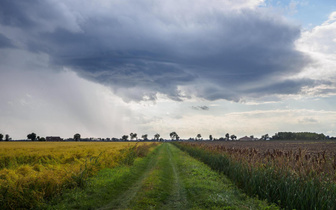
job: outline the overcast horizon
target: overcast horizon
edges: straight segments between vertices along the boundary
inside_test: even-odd
[[[147,134],[150,139],[158,132],[163,138],[169,138],[169,133],[175,131],[182,139],[193,138],[199,133],[206,139],[210,134],[215,138],[223,137],[227,133],[240,137],[253,135],[259,137],[265,134],[273,135],[277,132],[314,132],[336,137],[336,2],[332,0],[313,1],[309,0],[239,0],[235,1],[225,0],[152,0],[106,0],[90,1],[70,0],[66,1],[44,0],[18,1],[2,0],[0,6],[0,133],[9,135],[14,139],[25,139],[28,133],[34,132],[40,136],[59,136],[68,138],[79,132],[83,137],[119,138],[132,132],[140,135]]]

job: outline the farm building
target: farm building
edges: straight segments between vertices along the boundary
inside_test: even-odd
[[[237,140],[242,141],[253,141],[260,140],[256,138],[252,138],[250,137],[247,136],[243,137]]]
[[[48,136],[47,138],[46,136],[46,141],[63,141],[63,139],[58,136]]]

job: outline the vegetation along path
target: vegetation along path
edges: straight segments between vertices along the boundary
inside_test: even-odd
[[[244,194],[224,176],[213,171],[209,167],[186,154],[170,143],[164,143],[157,147],[151,154],[144,158],[137,160],[133,166],[129,167],[125,166],[113,169],[105,169],[100,172],[99,175],[91,180],[87,187],[83,189],[76,189],[64,194],[61,198],[56,199],[43,208],[52,209],[210,209],[278,209],[276,206],[267,204],[266,202],[251,198]]]

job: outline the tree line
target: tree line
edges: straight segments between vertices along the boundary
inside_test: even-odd
[[[4,137],[4,135],[0,133],[0,141],[4,141],[2,140],[8,141],[12,139],[10,137],[7,133]],[[6,137],[5,138],[5,139],[2,138]]]
[[[322,132],[321,134],[310,132],[279,132],[271,137],[267,134],[263,135],[260,140],[319,140],[332,139],[336,139],[335,137],[325,136]],[[149,140],[147,134],[142,135],[139,139],[137,133],[132,132],[128,135],[123,135],[120,139],[112,138],[112,141],[119,140],[126,141],[133,140],[137,140],[137,141],[141,140],[145,141]],[[209,141],[226,141],[233,140],[231,141],[237,140],[237,136],[226,133],[225,137],[215,138],[211,135],[209,135]],[[27,135],[27,139],[33,141],[46,141],[46,138],[38,136],[36,133],[32,132]],[[180,140],[180,136],[174,131],[169,134],[171,140],[176,141]],[[8,134],[4,135],[0,133],[0,141],[10,141],[11,139]],[[203,140],[202,135],[198,133],[195,138],[189,138],[189,140],[193,140],[198,141]],[[81,141],[81,135],[77,132],[73,137],[73,141]],[[160,141],[164,141],[164,139],[160,138],[160,134],[156,133],[154,136],[153,140]],[[249,137],[252,139],[255,137],[251,136]]]
[[[272,136],[272,140],[321,140],[328,139],[326,138],[328,137],[321,133],[321,134],[309,132],[279,132]]]

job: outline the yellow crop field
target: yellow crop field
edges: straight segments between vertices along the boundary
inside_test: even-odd
[[[132,164],[135,158],[141,156],[145,156],[151,148],[158,144],[145,142],[138,144],[134,142],[41,142],[0,142],[0,206],[6,209],[29,208],[36,207],[40,203],[60,193],[66,189],[84,185],[87,178],[95,174],[99,170],[107,167],[111,168],[123,164]]]

